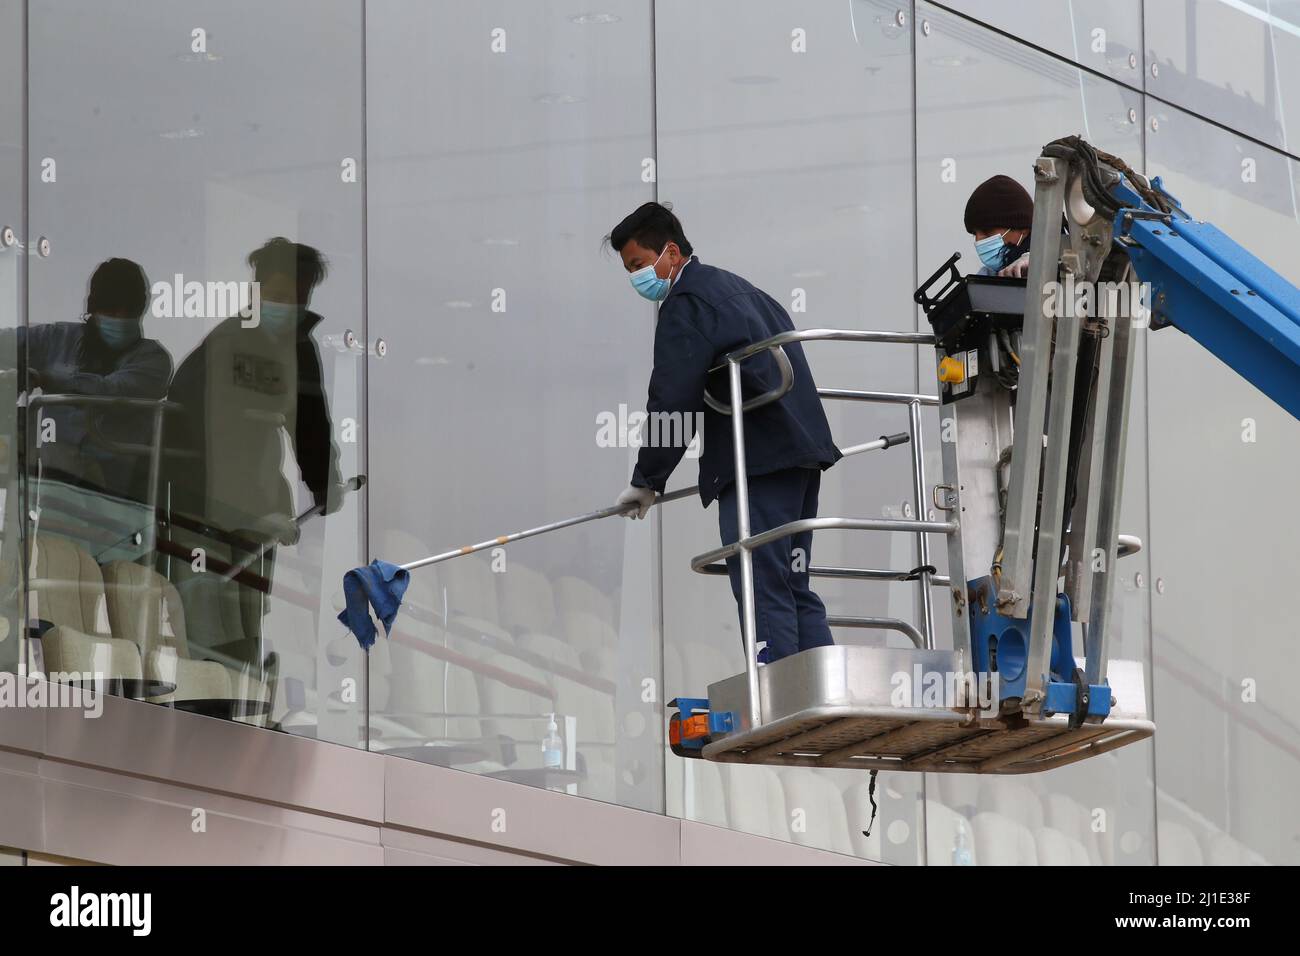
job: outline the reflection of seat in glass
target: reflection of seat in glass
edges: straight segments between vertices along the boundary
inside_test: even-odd
[[[440,611],[445,601],[449,627],[453,633],[469,636],[481,636],[509,641],[511,635],[502,625],[498,606],[495,577],[487,563],[475,557],[447,563],[439,568],[439,582],[443,591],[435,605]]]
[[[1038,865],[1053,866],[1089,866],[1092,862],[1084,845],[1076,839],[1046,827],[1041,827],[1035,833],[1037,859]]]
[[[1157,834],[1159,861],[1161,865],[1184,865],[1199,866],[1205,863],[1199,843],[1191,830],[1179,823],[1162,820],[1158,822]]]
[[[133,641],[113,637],[109,631],[103,580],[99,566],[86,551],[73,542],[47,534],[37,534],[34,539],[29,584],[29,617],[50,626],[40,636],[45,671],[101,675],[105,678],[139,679],[142,675],[140,654]]]
[[[555,589],[560,610],[567,615],[582,612],[590,613],[599,619],[613,624],[615,620],[613,603],[609,598],[593,585],[585,580],[574,576],[563,576],[556,580]]]
[[[1205,862],[1211,866],[1221,866],[1266,865],[1266,861],[1261,856],[1226,833],[1218,833],[1205,840]]]
[[[1162,789],[1156,788],[1156,812],[1159,865],[1267,865],[1269,861],[1263,855],[1240,842],[1215,822]]]
[[[721,765],[706,761],[680,761],[684,766],[684,815],[686,819],[721,827],[728,826],[726,789],[723,782]]]
[[[572,646],[599,654],[600,649],[615,649],[618,641],[617,605],[613,599],[585,580],[572,576],[564,576],[555,581],[554,592],[560,628]]]
[[[841,792],[825,775],[808,769],[793,768],[779,774],[784,789],[787,815],[791,822],[787,838],[797,844],[851,855],[855,852],[849,838],[847,818]]]
[[[1044,819],[1042,803],[1037,792],[1019,778],[992,778],[984,781],[979,791],[977,807],[981,811],[992,811],[1022,823],[1033,831],[1043,826]]]
[[[498,598],[501,626],[516,636],[533,633],[562,637],[560,630],[551,582],[541,573],[515,560],[509,562],[507,572],[495,575],[499,583]]]
[[[202,649],[203,654],[235,666],[257,665],[266,596],[271,586],[270,558],[237,572],[233,571],[264,545],[244,532],[229,533],[188,521],[174,514],[166,537],[158,542],[159,568],[172,583],[180,596],[188,626],[188,639],[193,647]],[[192,564],[194,554],[203,554],[204,570],[195,570]]]
[[[1050,793],[1043,796],[1044,826],[1080,843],[1084,847],[1091,865],[1100,865],[1104,863],[1111,847],[1110,826],[1094,833],[1091,811],[1072,797],[1063,793]]]
[[[562,616],[560,626],[569,643],[583,652],[598,659],[603,655],[615,651],[618,639],[617,630],[606,620],[589,611],[565,612]]]
[[[987,811],[978,813],[971,822],[975,845],[975,858],[983,865],[1009,865],[1014,866],[1037,865],[1038,858],[1035,840],[1029,828],[997,812]]]
[[[153,700],[157,702],[193,700],[256,700],[271,703],[271,688],[257,678],[217,661],[193,659],[187,635],[185,613],[178,593],[172,584],[152,569],[131,562],[117,561],[103,567],[108,617],[113,635],[133,641],[142,656],[145,678],[175,684],[176,691]]]
[[[388,653],[391,660],[387,714],[389,724],[376,749],[420,743],[449,743],[478,744],[483,736],[478,717],[481,709],[478,687],[472,672],[411,645],[393,642],[388,645]],[[423,632],[420,637],[435,648],[443,646],[442,640]],[[396,737],[402,727],[408,728],[409,738],[399,741]]]
[[[522,769],[542,767],[541,743],[546,731],[545,716],[557,709],[541,670],[521,660],[498,654],[487,658],[484,663],[490,671],[480,677],[480,699],[484,716],[481,724],[485,743],[500,746],[501,737],[516,745],[505,750],[515,750],[515,761],[510,761],[508,752],[502,754],[504,762]]]
[[[786,810],[785,790],[775,770],[759,765],[725,764],[725,777],[728,819],[732,828],[743,832],[787,841],[790,837],[790,825]]]

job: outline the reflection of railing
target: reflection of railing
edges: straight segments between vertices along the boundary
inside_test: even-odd
[[[428,624],[469,639],[480,645],[518,659],[552,674],[610,695],[616,691],[616,683],[553,660],[538,652],[514,645],[492,635],[487,634],[452,617],[443,622],[441,616],[431,610],[409,602],[404,602],[403,611],[408,618]]]
[[[455,665],[515,688],[546,698],[552,697],[552,691],[547,685],[480,660],[474,657],[428,641],[396,627],[389,636],[392,642]]]
[[[1207,701],[1216,706],[1231,723],[1252,730],[1263,739],[1289,754],[1300,764],[1300,750],[1293,741],[1281,736],[1264,723],[1242,712],[1234,712],[1222,706],[1224,700],[1241,689],[1231,684],[1231,678],[1216,673],[1211,665],[1193,655],[1181,644],[1164,636],[1153,628],[1152,633],[1153,642],[1160,641],[1212,675],[1226,681],[1233,691],[1225,694],[1225,688],[1216,688],[1187,668],[1178,666],[1168,658],[1162,659],[1157,665],[1153,660],[1153,667],[1157,666]],[[1250,704],[1250,709],[1262,709],[1271,721],[1283,726],[1292,728],[1292,732],[1300,739],[1300,726],[1267,704],[1256,701]]]
[[[157,399],[117,396],[105,396],[60,393],[28,396],[27,404],[30,414],[42,408],[84,407],[87,411],[85,426],[88,436],[99,446],[107,451],[137,456],[147,456],[148,462],[144,504],[154,508],[159,471],[163,411],[180,407],[162,398]],[[152,437],[149,443],[132,442],[104,435],[98,427],[103,413],[107,411],[129,411],[152,412]],[[41,434],[38,421],[37,435]],[[118,489],[103,489],[112,492]],[[37,448],[42,447],[38,439]]]

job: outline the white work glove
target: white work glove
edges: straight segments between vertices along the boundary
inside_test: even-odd
[[[638,520],[644,518],[655,501],[656,494],[652,489],[639,487],[630,485],[616,500],[616,505],[620,506],[636,504],[637,508],[625,511],[623,516]]]
[[[998,271],[997,275],[1001,276],[1021,278],[1026,277],[1029,263],[1029,254],[1025,253],[1019,258],[1010,264]]]

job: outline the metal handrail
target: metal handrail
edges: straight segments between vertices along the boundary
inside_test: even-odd
[[[794,373],[790,362],[783,348],[778,345],[769,348],[776,360],[781,379],[777,386],[745,402],[742,407],[742,411],[749,411],[776,401],[790,391],[794,383]],[[730,415],[731,411],[728,405],[714,398],[706,388],[703,395],[703,401],[712,410],[724,415]]]
[[[917,575],[915,571],[838,567],[813,565],[808,568],[808,572],[811,576],[829,578],[875,580],[900,583],[916,579]],[[711,563],[695,569],[699,574],[723,576],[729,573],[725,563]],[[942,588],[948,587],[951,579],[946,575],[934,574],[930,576],[931,586]]]
[[[924,406],[937,406],[941,403],[939,397],[925,394],[826,388],[818,388],[819,397],[830,399],[885,404],[905,404],[918,403]]]
[[[898,631],[908,637],[916,649],[924,649],[925,642],[924,637],[916,627],[908,622],[894,618],[866,616],[828,616],[827,621],[830,626],[888,630]]]
[[[911,519],[822,517],[796,520],[757,534],[739,539],[735,542],[702,554],[691,560],[691,569],[701,573],[704,566],[737,554],[742,550],[751,551],[779,539],[807,531],[828,530],[863,530],[897,532],[951,534],[959,528],[956,522]]]
[[[818,329],[789,331],[749,345],[727,354],[723,362],[709,371],[720,371],[733,361],[741,361],[759,352],[795,342],[816,341],[848,341],[870,343],[886,343],[920,345],[935,345],[935,336],[931,333],[922,333],[827,329]]]
[[[743,403],[742,411],[749,411],[776,401],[790,391],[794,383],[793,369],[782,346],[791,343],[809,341],[830,341],[881,342],[920,345],[934,344],[934,336],[929,333],[910,333],[855,330],[814,329],[785,332],[726,354],[724,363],[709,369],[710,373],[721,371],[733,360],[739,362],[763,352],[771,352],[776,360],[781,377],[781,384]],[[818,394],[824,397],[869,401],[906,403],[917,399],[924,404],[939,405],[938,396],[905,395],[901,393],[871,392],[856,392],[851,390],[819,389]],[[703,400],[709,408],[723,415],[732,415],[730,405],[715,398],[705,389]]]

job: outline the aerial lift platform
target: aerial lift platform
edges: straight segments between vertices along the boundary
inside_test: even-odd
[[[1027,278],[959,275],[955,253],[916,293],[932,332],[896,333],[821,329],[784,333],[725,356],[731,396],[708,403],[732,417],[736,475],[746,475],[743,413],[779,397],[792,385],[788,373],[773,391],[746,400],[740,390],[741,363],[771,353],[784,370],[782,345],[817,340],[934,347],[937,395],[820,389],[823,399],[890,403],[908,408],[914,518],[815,518],[751,535],[746,482],[737,483],[739,541],[694,558],[694,571],[725,575],[728,557],[740,561],[746,671],[707,687],[707,696],[670,701],[669,744],[682,757],[729,762],[882,770],[1016,774],[1050,770],[1151,737],[1140,663],[1109,659],[1117,562],[1142,545],[1118,529],[1136,333],[1173,324],[1191,336],[1292,414],[1300,418],[1300,291],[1210,224],[1196,219],[1164,188],[1075,136],[1048,143],[1034,165],[1035,197]],[[810,529],[906,533],[915,536],[918,567],[908,570],[811,567],[812,576],[916,582],[918,623],[886,618],[830,617],[831,626],[893,629],[909,637],[912,648],[848,645],[814,648],[766,665],[757,660],[752,550]],[[945,429],[942,482],[930,488],[923,465],[922,408],[935,405]],[[952,648],[936,646],[934,596],[950,606]],[[946,538],[949,574],[940,575],[929,558],[931,535]]]

